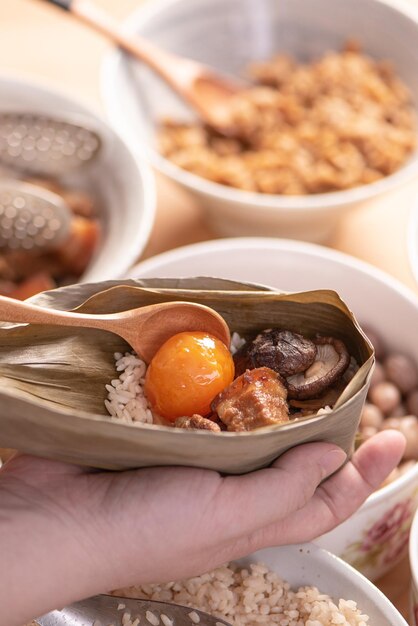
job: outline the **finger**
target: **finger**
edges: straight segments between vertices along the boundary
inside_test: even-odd
[[[255,543],[295,543],[309,541],[329,531],[351,516],[399,463],[402,457],[405,447],[405,439],[399,432],[387,430],[376,435],[362,445],[349,462],[336,474],[319,487],[311,500],[302,508],[284,520],[280,527],[272,525],[269,529],[265,529],[258,539],[254,539]]]
[[[215,502],[215,515],[219,516],[219,522],[223,528],[226,524],[235,531],[235,536],[245,535],[279,520],[302,507],[310,500],[321,481],[339,468],[346,459],[346,454],[337,446],[327,443],[313,443],[303,445],[293,449],[282,456],[271,467],[242,476],[225,478],[219,488]],[[225,518],[225,511],[229,512],[229,519]]]

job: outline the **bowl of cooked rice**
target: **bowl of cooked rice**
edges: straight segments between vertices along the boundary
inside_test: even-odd
[[[106,60],[103,73],[103,93],[111,122],[136,149],[143,152],[156,168],[197,196],[213,231],[223,236],[279,236],[320,242],[328,239],[346,210],[395,187],[417,173],[418,155],[416,148],[416,103],[418,99],[418,80],[415,70],[418,60],[418,26],[406,3],[376,0],[261,0],[255,4],[236,0],[155,0],[141,6],[127,22],[126,28],[175,53],[201,61],[221,71],[246,79],[248,86],[232,105],[236,135],[227,138],[205,127],[154,73],[122,52],[114,50]]]
[[[238,561],[227,564],[205,574],[186,580],[161,584],[135,586],[114,592],[119,596],[167,601],[191,607],[190,624],[198,623],[192,609],[202,610],[225,620],[233,626],[256,626],[260,624],[286,626],[336,626],[406,626],[406,622],[386,597],[368,580],[351,567],[325,550],[310,544],[264,549]],[[160,622],[166,626],[172,626],[168,615]],[[129,626],[131,622],[128,613],[123,623]]]

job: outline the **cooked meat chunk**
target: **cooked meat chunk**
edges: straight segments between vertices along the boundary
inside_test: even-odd
[[[236,354],[235,362],[240,374],[247,368],[251,369],[261,367],[267,367],[274,370],[284,377],[293,375],[306,370],[314,362],[317,350],[315,344],[310,340],[297,333],[276,328],[261,331],[253,341],[249,342]]]
[[[212,410],[216,412],[221,420],[226,426],[228,431],[250,431],[260,427],[280,424],[289,421],[289,412],[286,400],[287,392],[277,373],[266,367],[262,367],[252,370],[248,370],[238,378],[215,398],[212,404]]]
[[[174,424],[175,427],[184,429],[195,430],[204,430],[216,432],[220,432],[221,428],[215,422],[200,415],[195,414],[190,417],[184,416],[177,418]]]

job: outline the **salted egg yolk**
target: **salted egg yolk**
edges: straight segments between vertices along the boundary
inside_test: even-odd
[[[196,413],[204,416],[210,413],[210,404],[216,395],[231,383],[234,378],[234,362],[229,350],[220,340],[203,332],[183,332],[173,336],[162,345],[149,364],[145,380],[145,392],[152,409],[158,414],[171,421],[181,416],[190,416]]]

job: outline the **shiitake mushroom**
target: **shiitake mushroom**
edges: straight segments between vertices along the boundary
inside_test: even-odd
[[[304,399],[316,398],[322,394],[342,377],[350,363],[350,356],[343,342],[332,337],[317,337],[314,341],[317,351],[316,356],[314,361],[306,371],[287,377],[285,383],[287,387],[289,398]]]
[[[245,344],[242,349],[237,352],[234,358],[237,373],[241,374],[247,369],[254,369],[260,367],[268,367],[284,377],[290,376],[305,371],[314,362],[317,350],[315,344],[310,340],[297,333],[276,328],[263,330],[255,339]]]
[[[236,374],[240,375],[247,369],[253,369],[261,367],[268,367],[279,374],[288,390],[288,397],[292,399],[305,400],[321,397],[327,389],[340,380],[350,363],[350,356],[343,341],[330,337],[322,337],[318,336],[312,340],[292,331],[275,328],[262,331],[254,339],[246,343],[234,356]]]

